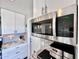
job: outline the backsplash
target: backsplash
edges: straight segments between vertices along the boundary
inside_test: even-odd
[[[21,39],[21,41],[23,37],[23,40],[25,40],[25,34],[19,34],[17,35],[8,35],[3,37],[3,43],[14,42],[15,42]],[[22,38],[19,38],[21,37],[22,35]]]
[[[16,41],[15,36],[11,35],[8,36],[4,37],[3,38],[3,43],[12,42]]]

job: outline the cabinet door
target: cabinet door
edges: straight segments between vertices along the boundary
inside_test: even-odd
[[[24,59],[20,57],[22,55],[17,55],[12,58],[10,59]]]
[[[25,31],[25,16],[21,14],[15,13],[16,19],[15,21],[16,25],[15,23],[16,29],[14,30],[18,33],[24,33]]]
[[[42,15],[42,7],[45,7],[43,5],[43,1],[45,0],[34,0],[33,3],[33,8],[34,6],[33,11],[33,17],[37,17],[41,15]]]
[[[15,56],[15,50],[16,52],[15,47],[13,47],[9,49],[7,53],[8,59],[9,59]]]
[[[41,38],[40,40],[41,42],[41,47],[42,49],[45,48],[45,40]]]
[[[41,42],[40,40],[41,39],[33,36],[31,37],[32,43],[31,41],[32,49],[32,54],[33,54],[35,50],[37,52],[41,47],[40,41]]]
[[[10,47],[12,48],[9,48],[2,50],[2,59],[10,59],[15,56],[15,50],[16,52],[15,47]]]
[[[19,55],[19,58],[23,59],[23,58],[27,57],[27,44],[21,44],[15,47],[16,48],[15,52],[15,56],[17,56],[17,59]]]
[[[2,59],[8,59],[8,56],[3,56]]]
[[[21,53],[23,58],[27,57],[27,44],[25,44],[20,48],[23,49],[22,53]]]
[[[4,9],[1,9],[1,18],[2,24],[1,22],[2,26],[2,34],[10,34],[14,33],[15,23],[15,19],[14,12],[9,11]]]
[[[53,8],[52,6],[55,4],[51,3],[54,1],[50,0],[46,0],[47,8],[47,12],[49,12],[47,13],[52,12]]]
[[[18,46],[19,48],[18,47],[19,53],[17,54],[21,54],[20,58],[24,58],[27,57],[27,44],[22,44]]]
[[[64,57],[64,59],[70,59],[65,57]]]

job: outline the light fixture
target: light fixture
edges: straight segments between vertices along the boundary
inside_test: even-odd
[[[58,9],[57,12],[57,16],[59,16],[57,17],[62,16],[62,9]]]
[[[11,0],[9,1],[14,2],[16,0]]]

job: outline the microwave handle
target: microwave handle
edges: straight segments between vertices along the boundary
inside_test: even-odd
[[[56,39],[56,12],[54,12],[53,15],[53,20],[52,24],[53,26],[52,27],[54,28],[52,29],[54,38]]]

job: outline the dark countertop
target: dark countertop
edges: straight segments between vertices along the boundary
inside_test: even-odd
[[[66,44],[58,42],[55,42],[50,45],[50,46],[61,50],[74,55],[75,53],[75,47],[71,45]]]

